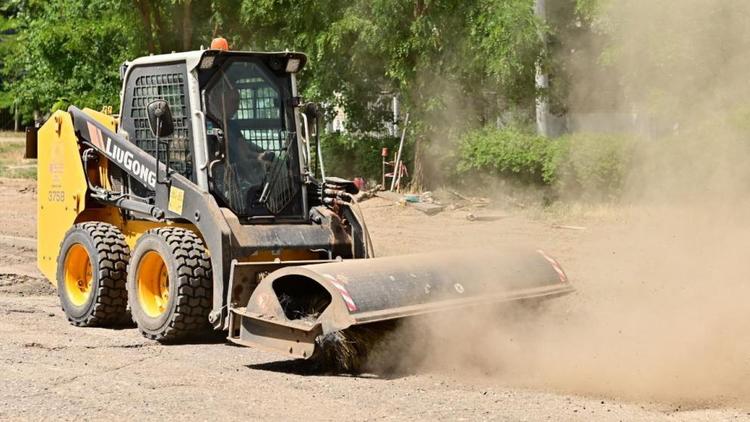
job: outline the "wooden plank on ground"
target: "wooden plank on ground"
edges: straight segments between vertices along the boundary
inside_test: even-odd
[[[424,213],[428,215],[434,215],[440,212],[444,209],[445,206],[432,203],[426,203],[422,202],[416,203],[409,203],[407,202],[409,206],[411,206]]]

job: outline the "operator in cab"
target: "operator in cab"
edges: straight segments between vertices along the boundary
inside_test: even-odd
[[[245,107],[240,107],[243,100],[241,91],[237,86],[241,81],[230,80],[225,73],[220,82],[214,86],[207,97],[208,106],[218,121],[215,123],[223,129],[222,141],[211,147],[215,151],[225,154],[224,160],[215,164],[213,169],[215,189],[231,204],[243,208],[250,205],[263,183],[276,155],[274,151],[268,151],[252,140],[246,138],[243,132],[252,133],[247,126],[248,114],[254,114],[254,110],[249,109],[248,103],[256,101],[252,98],[244,98]]]

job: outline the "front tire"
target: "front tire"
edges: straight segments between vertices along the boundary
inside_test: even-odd
[[[174,342],[201,334],[209,329],[208,316],[211,309],[212,275],[209,257],[202,240],[190,230],[174,227],[164,227],[150,230],[141,236],[133,250],[127,280],[127,291],[133,319],[144,336],[162,342]]]
[[[118,228],[110,224],[101,222],[87,222],[74,225],[66,234],[62,243],[57,264],[57,288],[62,308],[67,318],[73,325],[86,327],[119,325],[129,320],[127,309],[126,274],[129,257],[129,249],[122,234]]]

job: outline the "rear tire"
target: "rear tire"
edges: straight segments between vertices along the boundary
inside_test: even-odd
[[[110,224],[101,222],[87,222],[74,225],[66,234],[62,243],[57,264],[57,289],[63,311],[72,325],[86,327],[120,325],[130,320],[127,308],[126,273],[129,257],[129,249],[122,234],[118,228]]]
[[[202,240],[190,230],[174,227],[163,227],[147,231],[137,242],[132,253],[127,280],[127,289],[132,316],[142,334],[146,337],[161,342],[174,342],[205,333],[209,328],[208,317],[212,304],[212,274],[209,257]]]

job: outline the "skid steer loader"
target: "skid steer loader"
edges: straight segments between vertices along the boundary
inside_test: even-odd
[[[38,267],[56,285],[63,310],[71,323],[78,326],[105,326],[133,320],[144,336],[162,342],[179,341],[209,329],[226,331],[229,341],[278,351],[292,357],[309,358],[321,347],[321,338],[353,327],[428,313],[488,303],[558,296],[573,290],[560,265],[542,251],[484,251],[423,257],[375,258],[364,220],[353,199],[357,189],[350,181],[325,175],[318,135],[319,111],[314,104],[305,104],[298,95],[295,76],[306,63],[306,55],[293,52],[263,53],[210,49],[138,58],[123,65],[120,116],[72,106],[51,116],[28,140],[38,156]],[[471,269],[483,267],[482,275]]]

